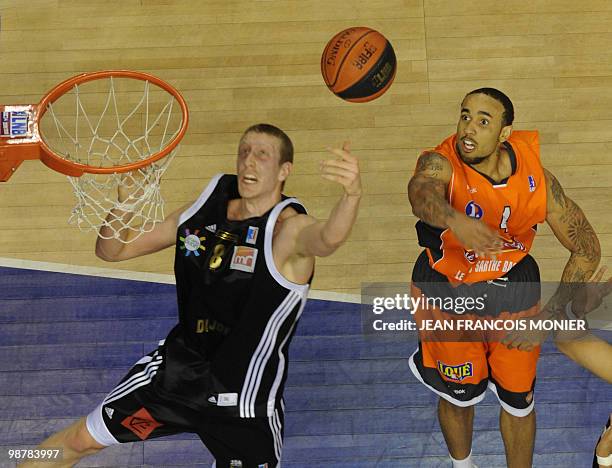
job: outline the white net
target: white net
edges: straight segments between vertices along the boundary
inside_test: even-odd
[[[181,130],[183,119],[181,108],[175,97],[164,89],[148,81],[119,77],[109,77],[76,85],[49,106],[40,123],[41,137],[53,152],[67,160],[98,168],[113,168],[145,160],[163,150]],[[161,178],[178,150],[178,145],[164,158],[129,172],[104,174],[85,173],[80,177],[68,177],[77,200],[69,221],[83,230],[97,230],[103,238],[114,238],[124,242],[132,241],[145,232],[152,230],[155,224],[164,219],[164,201],[160,192]]]

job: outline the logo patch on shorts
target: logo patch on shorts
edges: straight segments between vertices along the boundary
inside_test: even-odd
[[[114,409],[110,407],[105,407],[104,409],[106,413],[110,420],[111,419],[112,419],[114,411]]]
[[[163,426],[163,424],[156,421],[148,411],[143,406],[141,409],[124,419],[121,423],[122,425],[132,432],[142,440],[147,439],[152,432],[157,428]]]
[[[258,250],[254,248],[245,246],[235,246],[233,255],[231,261],[230,268],[233,269],[251,273],[254,272],[255,266]]]
[[[222,394],[218,394],[218,398],[217,405],[220,406],[236,406],[238,402],[238,394],[236,393],[220,393]]]
[[[471,362],[468,362],[463,364],[452,366],[447,365],[440,361],[437,361],[438,370],[442,376],[450,380],[457,381],[461,381],[469,377],[473,377],[473,366]]]

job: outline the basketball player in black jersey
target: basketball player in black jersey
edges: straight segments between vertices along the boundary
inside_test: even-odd
[[[360,172],[357,159],[351,154],[347,143],[340,149],[329,149],[338,158],[321,162],[322,179],[342,184],[344,192],[325,222],[309,217],[298,200],[281,195],[282,186],[292,170],[293,146],[286,134],[272,125],[258,124],[246,130],[239,143],[236,175],[217,175],[196,200],[172,213],[162,222],[130,243],[105,238],[112,231],[103,226],[96,247],[96,254],[106,261],[121,261],[175,246],[175,267],[179,312],[179,322],[157,349],[142,358],[91,414],[44,441],[40,447],[62,447],[64,459],[58,466],[71,466],[81,458],[114,444],[148,439],[183,432],[196,432],[215,457],[217,467],[276,467],[281,457],[284,406],[282,396],[287,370],[288,346],[303,308],[314,269],[315,256],[329,256],[347,239],[356,218],[361,194]],[[112,223],[131,214],[111,212],[107,220]]]

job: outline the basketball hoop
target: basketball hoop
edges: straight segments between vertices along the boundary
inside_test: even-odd
[[[78,201],[69,220],[83,229],[99,230],[101,226],[111,227],[112,237],[122,240],[121,232],[126,229],[138,231],[136,236],[152,229],[155,223],[163,219],[163,200],[159,191],[161,177],[175,155],[188,126],[188,111],[186,103],[178,91],[163,80],[145,73],[123,70],[114,70],[81,74],[62,82],[46,94],[37,105],[0,105],[0,182],[7,181],[24,160],[39,159],[50,168],[67,175]],[[122,200],[118,201],[118,191],[122,192]]]

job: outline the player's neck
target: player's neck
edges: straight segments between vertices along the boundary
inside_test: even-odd
[[[494,180],[501,180],[511,176],[511,165],[509,159],[509,155],[506,149],[500,144],[492,154],[477,164],[471,164],[471,167]]]
[[[272,193],[251,198],[240,198],[229,201],[227,212],[227,216],[229,220],[234,220],[236,221],[261,216],[267,212],[282,199],[280,193]]]

